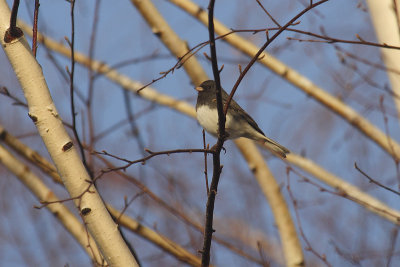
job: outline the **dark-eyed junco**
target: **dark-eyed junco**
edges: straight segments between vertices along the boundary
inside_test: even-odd
[[[268,137],[266,137],[255,121],[251,118],[249,114],[245,111],[232,99],[226,115],[226,119],[225,130],[227,135],[227,139],[233,139],[241,137],[245,137],[257,141],[261,143],[274,152],[285,158],[289,150]],[[212,80],[207,80],[197,87],[198,95],[196,106],[197,119],[201,126],[210,134],[217,137],[218,133],[218,115],[216,97],[216,83]],[[229,96],[222,88],[222,97],[224,106]]]

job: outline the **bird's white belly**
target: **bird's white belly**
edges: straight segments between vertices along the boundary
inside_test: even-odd
[[[218,136],[218,113],[216,110],[212,110],[207,106],[200,106],[202,107],[198,107],[196,115],[197,115],[197,119],[201,126],[210,134],[216,137]],[[232,123],[231,117],[228,114],[226,117],[225,130],[228,134],[228,139],[233,139],[242,136],[241,133],[243,129],[238,129],[239,124],[238,126],[236,123]]]

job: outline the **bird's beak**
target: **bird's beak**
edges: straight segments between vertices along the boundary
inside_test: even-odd
[[[204,88],[200,86],[199,86],[195,88],[198,92],[200,92],[204,90]]]

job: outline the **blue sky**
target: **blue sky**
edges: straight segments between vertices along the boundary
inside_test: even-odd
[[[296,153],[305,155],[328,170],[392,206],[398,208],[397,197],[368,183],[353,167],[355,161],[364,170],[384,184],[397,188],[395,163],[385,152],[342,119],[261,65],[255,65],[241,83],[235,98],[253,117],[264,132]],[[368,251],[380,252],[388,249],[393,225],[370,213],[355,203],[320,191],[310,184],[299,182],[298,176],[291,174],[291,185],[294,195],[299,202],[302,227],[309,239],[333,266],[346,266],[351,264],[335,250],[335,245],[352,255]],[[59,266],[68,262],[72,266],[83,266],[87,264],[87,257],[46,211],[31,210],[37,203],[13,177],[0,167],[2,173],[0,207],[8,216],[0,219],[0,234],[6,237],[7,246],[0,246],[0,259],[8,266],[26,266],[25,255],[30,252],[38,265]],[[341,63],[332,44],[287,41],[286,37],[311,38],[285,32],[266,50],[333,95],[338,96],[384,131],[383,113],[369,106],[379,106],[379,96],[384,95],[385,108],[389,111],[395,110],[391,96],[363,81],[357,73]],[[153,60],[128,65],[118,70],[134,79],[146,84],[177,62],[150,30],[130,1],[101,1],[94,58],[113,65],[125,60],[155,54],[161,56]],[[216,207],[216,217],[222,222],[217,232],[224,232],[224,222],[232,220],[245,223],[249,228],[258,230],[277,243],[279,239],[269,207],[239,151],[229,141],[224,145],[228,152],[222,155],[223,172]],[[205,204],[205,197],[202,156],[193,154],[156,157],[144,165],[136,165],[129,168],[127,173],[136,177],[170,203],[188,212],[201,222]],[[194,120],[167,108],[155,105],[132,95],[130,99],[135,114],[140,114],[136,122],[143,145],[154,151],[181,148],[202,148],[201,127]],[[298,29],[319,33],[322,26],[329,36],[354,40],[357,33],[366,40],[375,41],[374,31],[367,12],[356,5],[366,6],[363,1],[330,1],[302,17]],[[144,196],[135,203],[127,213],[183,244],[201,242],[201,237]],[[100,76],[95,82],[94,104],[95,116],[94,123],[96,133],[100,132],[126,117],[122,89]],[[256,29],[274,26],[254,1],[221,1],[216,2],[215,17],[229,27],[237,29]],[[39,29],[56,40],[63,42],[65,36],[70,36],[69,4],[65,1],[41,0]],[[208,39],[207,29],[167,1],[153,1],[174,29],[191,47]],[[64,121],[71,122],[68,85],[48,58],[44,47],[39,44],[38,57],[56,105]],[[126,124],[98,142],[94,148],[134,160],[140,158],[143,152]],[[0,95],[0,123],[17,137],[36,132],[24,108],[13,106],[11,99]],[[182,68],[151,86],[161,92],[195,104],[196,91]],[[220,64],[226,64],[221,75],[223,87],[229,92],[239,75],[237,63],[245,65],[250,59],[222,41],[217,46]],[[76,51],[88,53],[95,1],[78,1],[76,5]],[[127,185],[110,174],[98,184],[106,200],[122,208],[124,195],[133,196],[138,190],[133,186]],[[261,1],[282,25],[303,8],[302,1]],[[128,234],[146,266],[155,266],[162,263],[172,266],[176,262],[168,256],[155,261],[151,258],[163,253],[132,234]],[[15,95],[22,97],[21,90],[3,52],[0,52],[0,86],[5,86]],[[247,261],[214,243],[213,262],[221,266],[249,266]],[[263,151],[267,162],[279,183],[292,211],[293,207],[286,189],[286,164]],[[379,49],[372,47],[338,44],[342,49],[381,64]],[[363,64],[351,62],[380,86],[389,85],[386,74]],[[86,96],[88,85],[88,72],[84,67],[78,66],[75,75],[76,89]],[[77,100],[78,120],[79,130],[85,141],[88,132],[83,103]],[[21,139],[28,145],[46,155],[45,149],[37,134]],[[31,1],[22,1],[18,17],[30,23],[27,6],[32,7]],[[389,115],[390,134],[396,141],[399,133],[398,120]],[[265,34],[242,34],[259,46],[265,41]],[[203,66],[211,77],[211,66],[201,53],[209,51],[207,46],[198,54]],[[361,262],[370,265],[385,263],[385,256]],[[17,248],[17,235],[23,235],[27,248]],[[64,69],[70,62],[55,53],[55,58]],[[21,206],[21,212],[10,211],[10,202]],[[312,263],[319,261],[306,251],[306,260]],[[66,197],[64,191],[48,182],[60,195]],[[53,247],[66,240],[61,252]],[[208,1],[194,1],[206,9]],[[206,139],[211,145],[216,141],[210,135]],[[26,225],[25,214],[33,219]],[[53,251],[62,257],[52,257]]]

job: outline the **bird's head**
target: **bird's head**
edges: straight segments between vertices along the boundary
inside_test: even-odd
[[[212,80],[209,80],[202,82],[199,86],[195,88],[198,92],[215,92],[215,87],[216,89],[215,82]]]

